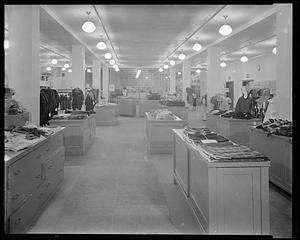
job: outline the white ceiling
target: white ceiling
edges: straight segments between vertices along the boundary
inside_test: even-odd
[[[56,56],[61,64],[71,59],[72,44],[83,44],[86,48],[86,65],[91,67],[93,59],[98,59],[109,65],[103,54],[108,50],[98,50],[96,45],[101,35],[109,47],[108,51],[112,53],[120,68],[157,68],[175,49],[179,45],[198,28],[203,25],[201,29],[168,58],[175,59],[179,69],[181,65],[177,57],[181,50],[192,60],[192,66],[196,67],[206,63],[206,48],[213,45],[220,46],[222,51],[221,58],[227,61],[236,61],[243,52],[252,57],[271,51],[276,42],[275,30],[276,16],[268,13],[274,9],[276,5],[143,5],[41,5],[40,12],[40,23],[41,45],[53,51],[41,49],[41,64],[48,64],[55,51],[63,56]],[[87,16],[86,11],[91,11],[90,17],[97,27],[95,33],[86,33],[82,31],[81,26]],[[217,31],[224,21],[224,15],[228,15],[228,23],[233,27],[233,32],[230,37],[223,37]],[[203,51],[196,54],[191,48],[197,40],[203,45]],[[96,10],[101,18],[112,44],[110,45],[96,12]],[[115,52],[111,49],[113,45]],[[261,20],[253,21],[261,18]]]

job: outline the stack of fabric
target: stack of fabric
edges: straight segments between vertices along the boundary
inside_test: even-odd
[[[292,122],[287,120],[277,119],[269,119],[268,121],[257,126],[255,128],[262,129],[268,133],[267,136],[269,136],[272,134],[284,136],[288,137],[292,137]]]
[[[186,126],[183,132],[186,137],[192,140],[193,140],[196,145],[206,143],[212,143],[225,142],[229,141],[229,140],[213,132],[212,132],[207,128],[193,128]]]
[[[158,110],[153,110],[149,112],[150,117],[156,120],[177,120],[177,118],[172,112],[167,109],[156,109]]]
[[[158,102],[161,104],[167,106],[185,106],[185,102],[182,100],[176,99],[172,100],[174,99],[163,99]]]

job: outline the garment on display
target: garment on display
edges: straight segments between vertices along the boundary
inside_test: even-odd
[[[73,89],[72,90],[72,109],[75,110],[80,110],[82,107],[84,100],[84,95],[81,89],[77,87]]]
[[[176,100],[170,99],[162,99],[158,102],[161,104],[167,106],[185,106],[185,102],[181,99],[174,99]]]
[[[42,88],[40,91],[40,126],[49,125],[49,121],[53,115],[56,115],[58,111],[58,109],[60,102],[60,98],[58,93],[55,89],[47,88]]]
[[[149,93],[150,94],[146,96],[148,100],[160,100],[161,98],[159,94],[157,93],[151,93],[153,92]]]
[[[261,129],[267,132],[268,133],[267,136],[269,136],[272,134],[289,137],[292,137],[292,122],[287,120],[277,119],[269,119],[269,120],[257,126],[256,127],[256,128]]]
[[[85,101],[86,109],[86,111],[93,111],[94,108],[97,103],[96,98],[96,97],[92,91],[88,91],[87,94]]]
[[[149,116],[154,119],[157,120],[176,120],[178,119],[172,112],[167,109],[156,109],[158,110],[153,110],[149,112]]]

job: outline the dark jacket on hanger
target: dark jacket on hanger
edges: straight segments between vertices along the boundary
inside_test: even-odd
[[[252,97],[249,96],[245,99],[242,95],[238,100],[238,101],[235,108],[235,112],[236,114],[241,113],[245,113],[250,114],[252,114],[250,113],[254,111],[254,105]]]
[[[79,88],[74,88],[72,91],[72,99],[73,97],[72,105],[72,109],[74,110],[79,109],[79,111],[82,107],[84,100],[84,95],[81,89]]]

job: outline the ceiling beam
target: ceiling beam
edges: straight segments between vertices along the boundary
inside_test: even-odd
[[[87,46],[82,39],[75,34],[59,17],[46,5],[40,5],[40,7],[46,11],[49,15],[67,31],[78,41],[84,46],[94,55],[96,59],[102,61],[100,62],[106,66],[108,65],[103,61],[104,60],[98,58],[98,55]]]
[[[185,60],[187,60],[192,58],[199,54],[200,54],[205,51],[209,48],[214,46],[235,35],[245,30],[251,26],[260,22],[270,16],[274,14],[279,10],[279,6],[277,4],[273,4],[275,5],[270,9],[257,17],[252,19],[252,20],[238,28],[233,32],[235,33],[224,37],[222,37],[220,38],[208,45],[201,49],[200,52],[198,52],[192,55]]]
[[[61,54],[54,50],[44,46],[43,46],[41,43],[40,48],[42,48],[57,55],[62,57],[70,61],[72,61],[69,57],[65,57],[67,56]]]

